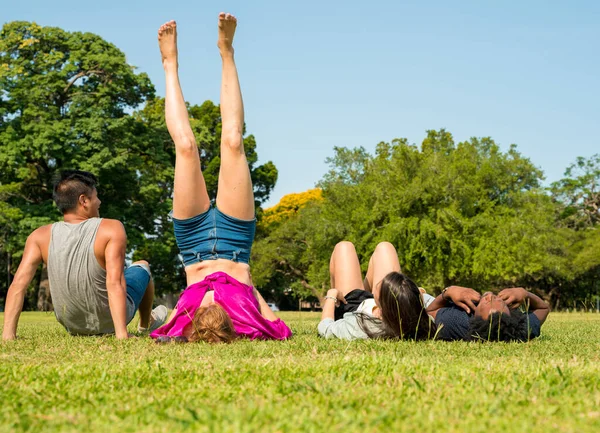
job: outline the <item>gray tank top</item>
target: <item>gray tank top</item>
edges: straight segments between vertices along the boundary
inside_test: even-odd
[[[110,311],[106,286],[106,271],[99,264],[94,253],[94,245],[101,218],[91,218],[77,224],[59,222],[52,224],[51,237],[48,254],[48,273],[51,296],[57,320],[72,334],[89,335],[111,333],[115,331]]]

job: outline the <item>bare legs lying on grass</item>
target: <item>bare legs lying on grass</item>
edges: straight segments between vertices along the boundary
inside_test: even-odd
[[[352,243],[344,241],[337,244],[331,256],[330,265],[331,287],[324,301],[322,319],[319,325],[319,334],[327,338],[378,338],[424,339],[434,337],[435,327],[426,314],[421,293],[415,283],[402,274],[396,251],[392,244],[385,242],[378,244],[370,259],[366,276],[363,280],[357,253]],[[336,308],[336,301],[341,304]]]

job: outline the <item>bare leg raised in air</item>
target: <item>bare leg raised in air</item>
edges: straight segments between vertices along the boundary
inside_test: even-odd
[[[174,142],[176,150],[173,207],[173,217],[179,219],[184,219],[193,217],[209,209],[210,202],[201,169],[198,148],[189,120],[189,116],[179,81],[178,71],[177,26],[175,21],[170,21],[159,28],[158,35],[159,45],[166,78],[165,115],[168,130]]]
[[[217,44],[222,60],[222,76],[220,105],[222,121],[221,150],[221,162],[216,202],[217,206],[223,213],[242,220],[250,220],[255,218],[253,187],[243,145],[244,109],[238,76],[234,58],[234,50],[232,45],[237,24],[236,18],[230,14],[220,13],[218,20],[218,40]]]

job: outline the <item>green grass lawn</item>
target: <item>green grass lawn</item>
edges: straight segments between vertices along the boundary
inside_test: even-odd
[[[50,313],[23,313],[16,342],[0,343],[0,431],[167,432],[188,431],[233,432],[309,432],[316,431],[403,432],[526,432],[600,432],[600,314],[553,313],[543,328],[543,337],[529,344],[361,341],[352,342],[323,340],[316,336],[317,313],[280,313],[296,334],[288,342],[240,342],[230,345],[182,344],[156,345],[147,337],[120,342],[111,337],[69,337]]]

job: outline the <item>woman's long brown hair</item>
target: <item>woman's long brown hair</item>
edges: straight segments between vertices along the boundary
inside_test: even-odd
[[[425,308],[418,286],[404,274],[397,272],[391,272],[382,279],[379,295],[380,321],[364,314],[359,314],[359,323],[370,338],[394,338],[412,340],[422,340],[434,338],[436,331],[436,327],[434,322],[430,320]],[[376,325],[369,327],[369,323]]]

